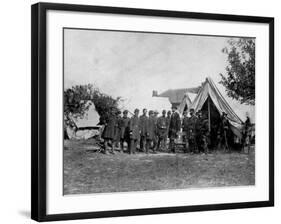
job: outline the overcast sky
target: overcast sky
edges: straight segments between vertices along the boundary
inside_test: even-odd
[[[65,29],[64,38],[64,76],[65,88],[78,84],[86,84],[91,83],[100,88],[101,91],[115,97],[120,96],[125,99],[125,107],[132,111],[136,108],[148,107],[152,97],[152,90],[156,90],[160,93],[168,89],[196,87],[202,83],[208,75],[211,77],[223,95],[233,108],[238,115],[244,120],[247,110],[254,119],[254,107],[241,105],[237,102],[226,97],[225,88],[219,83],[220,79],[219,73],[224,73],[227,65],[226,56],[221,50],[226,46],[228,38],[224,37],[197,36],[191,35],[155,34],[147,33],[125,32],[108,31]]]

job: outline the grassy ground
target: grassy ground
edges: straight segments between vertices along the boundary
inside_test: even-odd
[[[140,191],[149,190],[177,189],[188,188],[209,187],[230,186],[255,185],[255,156],[253,151],[248,154],[243,154],[235,152],[229,153],[221,153],[219,152],[206,155],[202,154],[186,154],[180,153],[176,154],[160,153],[147,155],[143,153],[132,155],[117,153],[114,155],[106,155],[94,152],[94,146],[93,140],[88,141],[66,141],[64,149],[64,194],[82,194],[87,193],[110,192]]]

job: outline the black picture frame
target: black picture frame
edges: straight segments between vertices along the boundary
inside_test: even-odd
[[[127,216],[186,212],[214,210],[263,207],[274,206],[274,18],[268,17],[262,17],[218,14],[158,10],[129,8],[95,6],[67,4],[43,3],[32,4],[31,17],[31,39],[32,43],[31,48],[31,77],[31,93],[32,97],[31,114],[32,139],[31,168],[31,218],[37,221],[71,220],[78,219]],[[269,24],[269,109],[269,201],[263,201],[204,205],[188,206],[166,207],[124,210],[107,211],[61,214],[54,214],[50,215],[46,214],[46,142],[46,126],[47,128],[46,111],[47,107],[46,102],[46,37],[46,12],[49,10],[61,10],[66,11],[104,13],[130,15],[183,18],[241,22],[249,22]]]

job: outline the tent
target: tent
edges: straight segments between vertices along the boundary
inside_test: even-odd
[[[178,105],[178,110],[181,115],[184,111],[189,109],[192,103],[192,102],[188,94],[189,93],[185,93],[185,94],[179,106]]]
[[[89,106],[88,110],[82,118],[78,117],[79,118],[74,118],[75,123],[79,129],[84,129],[94,127],[98,125],[100,117],[97,111],[96,110],[94,103],[90,101],[89,100],[86,104],[86,106]]]
[[[192,108],[196,111],[201,110],[205,111],[204,110],[208,112],[209,128],[210,130],[211,128],[211,123],[216,124],[217,121],[224,111],[227,115],[227,117],[230,123],[231,127],[230,127],[234,135],[240,139],[242,138],[241,130],[242,126],[242,121],[239,117],[230,106],[220,92],[210,77],[208,77],[202,85],[197,95],[191,105],[189,109]]]
[[[67,137],[70,139],[88,139],[95,136],[100,134],[100,130],[101,126],[99,125],[98,125],[100,117],[97,111],[96,110],[94,103],[90,101],[86,102],[86,106],[89,106],[88,110],[85,113],[83,117],[69,116],[69,119],[71,119],[73,125],[68,125],[66,128]],[[75,128],[71,127],[74,126]]]

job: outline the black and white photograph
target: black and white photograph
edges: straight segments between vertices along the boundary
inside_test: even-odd
[[[63,195],[74,195],[123,192],[173,190],[207,188],[226,188],[246,186],[255,186],[255,72],[256,38],[248,36],[222,36],[182,33],[170,33],[118,30],[90,29],[63,27],[63,112]]]

